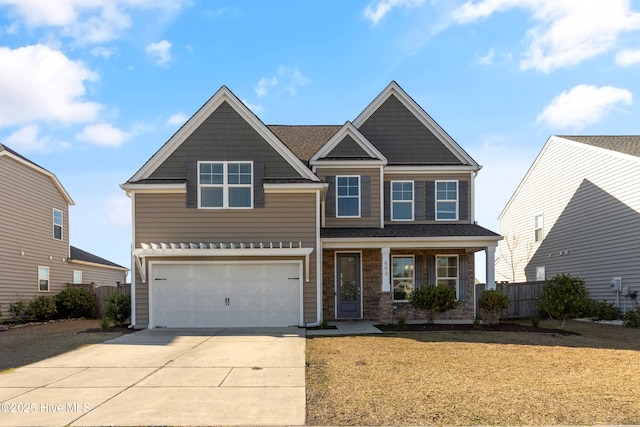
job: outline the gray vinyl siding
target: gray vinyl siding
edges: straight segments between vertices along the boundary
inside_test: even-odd
[[[83,264],[77,264],[72,262],[69,266],[69,273],[68,282],[73,283],[73,271],[82,271],[83,280],[82,282],[86,284],[95,283],[96,285],[107,286],[115,286],[119,282],[123,284],[127,282],[126,277],[128,272],[109,268],[105,268]]]
[[[186,178],[186,163],[200,161],[260,161],[265,163],[265,178],[300,178],[299,173],[249,124],[225,101],[199,126],[195,129],[179,147],[151,174],[149,178]]]
[[[371,156],[363,150],[363,149],[351,136],[347,135],[323,158],[371,158]]]
[[[392,94],[362,125],[358,130],[387,158],[390,165],[414,164],[445,165],[459,165],[463,163],[427,128]]]
[[[41,294],[54,295],[65,288],[70,276],[67,260],[69,253],[69,219],[67,202],[50,178],[29,167],[4,156],[0,158],[0,198],[2,205],[0,212],[0,297],[1,309],[6,319],[9,304],[18,300],[28,301]],[[52,217],[54,208],[63,212],[63,241],[53,239],[53,225]],[[49,267],[50,279],[50,292],[38,292],[38,266]]]
[[[511,266],[515,266],[515,281],[535,280],[537,266],[545,266],[547,280],[562,272],[583,278],[593,299],[616,302],[616,294],[609,289],[612,277],[622,277],[624,286],[640,291],[640,192],[638,188],[640,176],[640,159],[620,156],[583,145],[570,144],[552,137],[541,153],[509,205],[500,217],[500,231],[506,240],[499,243],[501,257],[496,267],[496,280],[513,280]],[[541,213],[544,219],[542,242],[534,242],[534,215]],[[627,310],[632,305],[627,299]]]
[[[466,182],[466,209],[466,218],[459,209],[458,216],[459,220],[456,222],[469,223],[472,216],[472,187],[469,173],[451,174],[438,173],[409,175],[399,174],[385,173],[385,184],[394,181],[407,181],[422,182],[447,180],[451,181]],[[420,219],[416,216],[414,223],[419,224],[440,223],[443,221],[437,221],[434,219]],[[435,205],[430,210],[426,205],[428,198],[425,193],[425,197],[422,200],[425,204],[424,212],[435,212]],[[386,215],[385,220],[385,224],[395,224],[402,223],[405,221],[391,221]],[[385,206],[390,203],[391,199],[390,194],[385,194]],[[416,196],[414,193],[414,203],[417,203]],[[465,204],[459,204],[459,208]],[[417,207],[414,207],[415,211],[418,211]],[[459,194],[459,201],[461,195]],[[429,203],[436,204],[434,202]]]
[[[186,194],[150,194],[140,193],[135,196],[136,239],[135,247],[139,248],[141,243],[161,242],[206,243],[275,243],[301,242],[304,247],[313,247],[314,251],[310,257],[310,281],[303,284],[304,292],[303,299],[305,323],[317,321],[316,266],[316,195],[312,193],[265,193],[265,207],[260,209],[203,210],[186,208]],[[148,291],[147,284],[142,284],[136,270],[136,327],[145,327],[148,323]],[[261,256],[261,260],[269,259]]]
[[[376,168],[358,169],[348,169],[324,167],[318,167],[316,173],[321,180],[325,181],[328,176],[341,176],[350,175],[369,176],[370,195],[369,206],[369,215],[358,218],[336,218],[335,215],[325,215],[325,226],[330,228],[333,227],[337,228],[344,227],[380,227],[381,210],[380,201],[380,169]],[[362,202],[362,194],[361,196],[361,204]],[[335,191],[333,193],[335,198]]]

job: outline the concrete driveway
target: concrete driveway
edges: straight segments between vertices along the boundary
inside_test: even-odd
[[[144,330],[102,343],[86,347],[14,370],[0,376],[0,426],[33,426],[168,425],[305,425],[305,345],[304,330],[296,328],[165,329]]]

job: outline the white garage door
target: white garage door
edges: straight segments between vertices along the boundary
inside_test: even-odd
[[[301,264],[297,262],[277,262],[273,262],[213,263],[190,263],[152,264],[152,273],[150,293],[151,310],[150,327],[258,327],[299,325],[301,321]]]

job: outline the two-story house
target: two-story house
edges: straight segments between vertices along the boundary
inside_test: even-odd
[[[591,298],[615,303],[622,312],[633,307],[632,291],[640,291],[640,269],[637,264],[640,250],[640,193],[640,136],[634,135],[577,136],[550,136],[499,216],[500,231],[504,238],[500,243],[500,256],[496,264],[496,279],[515,282],[546,280],[563,273],[581,277],[590,293]]]
[[[407,301],[412,291],[422,286],[451,286],[461,303],[449,316],[471,320],[474,316],[474,253],[485,250],[487,259],[486,276],[489,287],[493,281],[494,251],[500,236],[474,223],[474,179],[481,167],[394,81],[353,121],[340,126],[267,126],[226,87],[220,89],[121,187],[132,197],[133,223],[132,262],[133,324],[137,327],[282,326],[316,324],[322,320],[359,319],[390,321],[394,313],[410,320],[420,318]]]
[[[8,147],[0,144],[0,242],[0,309],[6,317],[10,304],[19,300],[28,302],[39,295],[52,296],[67,288],[67,283],[92,283],[115,286],[117,282],[126,283],[128,269],[69,245],[69,209],[73,201],[56,176]]]

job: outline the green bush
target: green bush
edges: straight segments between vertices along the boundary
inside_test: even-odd
[[[483,321],[491,325],[495,325],[499,324],[501,312],[509,307],[509,297],[499,290],[485,290],[481,296],[478,303],[483,312]]]
[[[640,328],[640,309],[636,308],[635,310],[631,310],[626,312],[623,316],[622,318],[624,326],[638,328]]]
[[[122,294],[113,293],[104,301],[103,310],[105,318],[111,321],[118,326],[122,326],[126,324],[131,315],[131,299],[129,294],[122,295]]]
[[[595,320],[617,320],[620,316],[619,310],[613,303],[609,303],[605,301],[600,301],[590,300],[587,308],[584,314],[584,317],[589,317]]]
[[[538,309],[542,315],[559,321],[558,329],[563,329],[567,320],[573,319],[581,316],[588,308],[590,300],[583,279],[566,274],[558,275],[544,283],[542,294],[538,296],[536,303]]]
[[[15,322],[20,322],[27,313],[27,309],[26,305],[24,301],[20,300],[13,303],[10,303],[9,308],[9,313],[11,314],[12,318]]]
[[[87,290],[78,288],[70,288],[59,293],[55,298],[58,315],[61,318],[78,318],[82,317],[92,319],[96,317],[97,313],[96,297],[93,293]]]
[[[410,301],[414,308],[425,311],[427,315],[427,319],[428,323],[433,323],[440,314],[452,309],[457,306],[455,291],[446,286],[424,286],[412,293]]]
[[[32,301],[30,303],[28,307],[28,313],[32,316],[38,321],[47,321],[53,318],[56,313],[56,307],[55,298],[42,295],[37,297]]]

